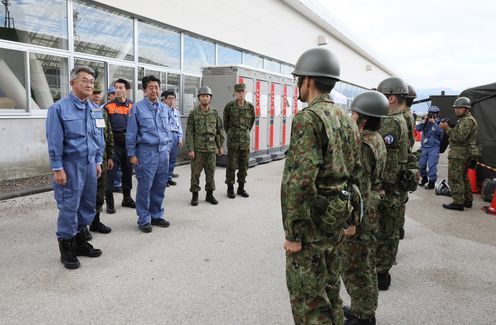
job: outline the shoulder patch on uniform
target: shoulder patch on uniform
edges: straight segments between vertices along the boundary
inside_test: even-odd
[[[385,137],[384,135],[384,140],[385,144],[389,144],[388,145],[393,143],[394,141],[395,140],[393,135],[386,135]]]

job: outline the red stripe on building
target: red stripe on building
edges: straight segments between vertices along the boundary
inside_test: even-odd
[[[285,84],[283,87],[283,117],[282,136],[282,145],[284,146],[286,143],[286,119],[287,101],[287,87]]]
[[[259,120],[260,118],[260,90],[260,81],[256,79],[256,84],[255,101],[256,105],[255,106],[256,111],[255,128],[255,150],[257,151],[259,150],[260,134]]]
[[[270,139],[269,144],[270,144],[269,148],[273,148],[274,144],[274,98],[275,86],[272,82],[271,86],[270,101],[270,124],[269,129]]]

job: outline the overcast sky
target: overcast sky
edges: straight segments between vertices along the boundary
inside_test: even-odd
[[[352,33],[358,37],[358,41],[374,51],[379,59],[409,83],[418,89],[437,88],[448,88],[458,91],[488,83],[496,82],[496,0],[418,0],[414,1],[400,0],[317,0]]]

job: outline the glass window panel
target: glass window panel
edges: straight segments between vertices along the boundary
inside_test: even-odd
[[[1,1],[4,5],[0,11],[0,17],[3,27],[0,27],[0,38],[8,40],[60,49],[68,49],[68,28],[66,0],[46,0],[44,1]]]
[[[250,66],[254,68],[263,69],[263,58],[257,55],[245,52],[243,64]]]
[[[109,86],[110,86],[106,80],[105,63],[100,61],[95,61],[75,58],[74,62],[74,66],[87,66],[94,70],[95,72],[95,85],[96,87],[99,83],[103,90],[103,92],[102,101],[106,101],[106,92]]]
[[[179,68],[180,66],[180,37],[179,33],[173,31],[156,25],[142,22],[139,22],[138,50],[139,56],[139,62],[148,64]]]
[[[217,63],[220,65],[241,64],[242,60],[242,54],[240,51],[230,48],[219,45],[218,48],[218,56]]]
[[[32,109],[46,109],[60,99],[68,95],[69,85],[69,79],[68,62],[67,58],[50,55],[35,53],[30,53],[29,59],[30,61],[31,97],[37,105],[32,105]]]
[[[144,98],[144,94],[142,84],[142,80],[145,75],[145,69],[142,67],[138,67],[138,86],[137,84],[138,91],[137,95],[135,99],[135,102],[142,100]]]
[[[191,71],[196,71],[200,72],[203,67],[211,65],[215,65],[214,64],[215,47],[213,43],[203,40],[191,37],[192,36],[184,35],[184,69]]]
[[[183,110],[182,115],[188,115],[191,110],[193,110],[197,102],[197,92],[201,84],[201,79],[198,77],[188,76],[184,76],[184,82],[183,105]]]
[[[5,49],[0,49],[0,109],[12,109],[27,110],[26,92],[26,85],[25,74],[26,70],[25,61],[25,52]]]
[[[117,12],[113,10],[101,7],[93,1],[85,1],[79,0],[74,2],[73,16],[74,22],[74,41],[75,51],[78,52],[119,59],[134,60],[133,23],[133,19]]]
[[[281,73],[284,75],[292,76],[292,72],[294,71],[294,67],[289,65],[283,64],[281,64]]]
[[[135,69],[131,67],[122,66],[110,64],[109,67],[109,80],[110,84],[113,84],[117,79],[121,78],[127,80],[130,84],[130,88],[128,92],[128,98],[135,101],[139,100],[135,98],[134,89],[134,77]]]
[[[167,76],[166,90],[172,90],[175,92],[176,96],[176,108],[181,111],[181,97],[182,99],[180,88],[180,74],[168,73]]]
[[[268,59],[264,59],[264,68],[265,70],[277,73],[280,73],[280,63]]]

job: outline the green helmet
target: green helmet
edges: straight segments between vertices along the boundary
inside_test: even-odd
[[[405,97],[410,98],[416,98],[417,96],[415,89],[410,85],[409,84],[407,85],[408,89],[408,95]]]
[[[408,85],[400,78],[396,77],[389,77],[380,82],[377,88],[378,91],[386,95],[408,95],[409,91],[408,89]]]
[[[471,102],[469,98],[465,97],[460,97],[456,99],[453,105],[453,107],[460,107],[471,108]]]
[[[357,112],[366,116],[381,117],[387,116],[389,112],[389,103],[385,95],[377,91],[367,91],[355,97],[351,104],[351,111]]]
[[[211,91],[210,87],[206,86],[201,86],[198,91],[197,97],[198,96],[203,95],[208,95],[212,96],[212,89]]]
[[[318,48],[313,48],[306,51],[301,55],[297,61],[295,68],[292,74],[296,76],[302,76],[325,77],[331,78],[339,80],[340,74],[340,65],[338,60],[334,53],[327,49],[322,47],[316,47]]]

